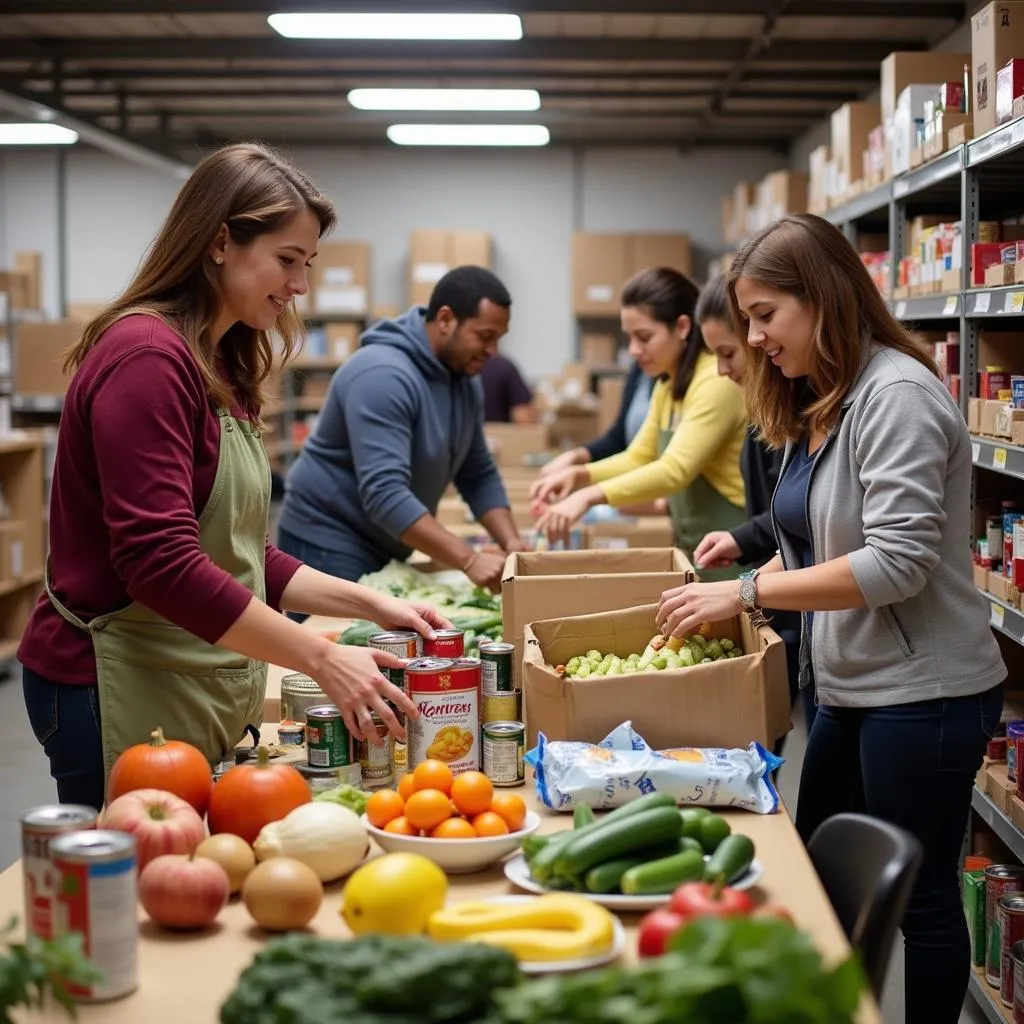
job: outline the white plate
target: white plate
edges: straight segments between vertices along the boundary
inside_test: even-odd
[[[588,957],[571,960],[528,962],[519,962],[519,968],[525,974],[532,975],[573,972],[590,969],[610,963],[619,958],[625,948],[626,934],[623,925],[617,918],[613,918],[613,938],[611,948],[603,953]],[[521,904],[536,898],[532,896],[512,895],[502,895],[483,899],[475,902],[503,904]]]
[[[660,894],[644,896],[634,896],[618,894],[596,894],[582,892],[578,893],[611,910],[620,911],[646,911],[663,905],[668,902],[671,894]],[[504,864],[504,873],[507,879],[518,887],[532,893],[545,894],[566,890],[548,889],[535,880],[531,875],[524,856],[521,853]],[[753,886],[763,877],[763,868],[759,861],[754,858],[747,872],[736,881],[730,884],[731,888],[743,890]]]

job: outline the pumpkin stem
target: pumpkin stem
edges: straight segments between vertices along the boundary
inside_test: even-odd
[[[153,747],[160,747],[166,745],[166,740],[163,731],[161,727],[158,727],[150,733],[151,740],[149,744]]]
[[[259,745],[257,752],[257,760],[259,768],[266,768],[269,764],[269,749],[264,745]]]

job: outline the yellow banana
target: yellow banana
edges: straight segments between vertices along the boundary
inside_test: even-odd
[[[583,897],[569,894],[551,894],[519,904],[499,904],[483,902],[467,902],[437,911],[428,919],[427,934],[440,941],[475,941],[496,945],[506,949],[522,961],[553,961],[586,957],[604,953],[612,947],[614,936],[614,919],[606,909]]]

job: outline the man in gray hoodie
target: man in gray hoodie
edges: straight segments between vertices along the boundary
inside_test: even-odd
[[[278,538],[279,547],[313,567],[351,581],[418,550],[447,565],[464,570],[476,584],[497,590],[505,559],[502,553],[476,552],[435,519],[437,505],[452,481],[474,514],[504,552],[523,549],[500,476],[483,436],[482,390],[476,378],[508,329],[512,299],[500,279],[485,269],[470,266],[453,269],[438,282],[427,307],[413,307],[397,319],[380,321],[362,336],[360,350],[336,372],[316,425],[288,476]]]

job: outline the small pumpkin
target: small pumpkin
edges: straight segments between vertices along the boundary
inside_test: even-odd
[[[208,824],[211,835],[227,832],[237,835],[251,845],[265,825],[282,819],[295,808],[311,801],[311,791],[306,781],[293,766],[285,764],[275,765],[270,763],[267,747],[259,746],[256,764],[241,764],[225,772],[213,789],[208,812]]]
[[[149,742],[135,745],[122,752],[111,770],[107,793],[108,804],[126,793],[142,789],[155,789],[172,793],[189,803],[201,817],[205,815],[209,804],[213,781],[211,767],[202,752],[190,744],[182,741],[166,739],[162,729],[158,727],[151,733]]]

